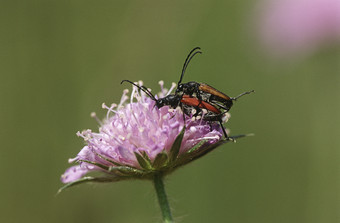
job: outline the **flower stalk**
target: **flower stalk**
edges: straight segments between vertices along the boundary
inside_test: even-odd
[[[157,194],[158,200],[161,210],[163,218],[163,222],[166,223],[173,223],[173,220],[169,204],[165,190],[164,184],[163,181],[163,175],[160,173],[158,173],[154,175],[153,181],[155,189]]]

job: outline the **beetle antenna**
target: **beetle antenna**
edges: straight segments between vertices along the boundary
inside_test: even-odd
[[[151,92],[144,86],[140,86],[128,80],[123,80],[122,79],[121,84],[124,82],[127,82],[135,86],[139,89],[146,93],[149,97],[155,101],[157,101],[157,100]]]
[[[235,100],[235,101],[242,96],[248,94],[256,92],[254,91],[256,90],[252,90],[250,91],[244,92],[239,95],[235,97],[231,97],[231,100]]]
[[[198,53],[203,53],[199,50],[202,48],[198,47],[195,47],[195,48],[191,50],[187,57],[183,66],[181,76],[177,86],[181,83],[186,69],[189,63],[193,57],[194,56]],[[195,51],[198,50],[200,51]]]

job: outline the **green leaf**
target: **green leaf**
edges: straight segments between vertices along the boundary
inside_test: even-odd
[[[179,153],[179,152],[183,138],[185,131],[185,125],[179,134],[176,138],[173,144],[171,149],[170,150],[169,159],[170,157],[170,162],[174,162],[176,159]]]
[[[134,152],[134,153],[139,164],[142,168],[147,170],[151,170],[152,168],[151,162],[143,157],[143,156],[136,152]]]
[[[181,155],[180,159],[176,161],[176,166],[180,166],[191,161],[195,158],[195,155],[200,149],[208,140],[203,140],[198,143],[192,148],[185,153],[186,154]],[[203,149],[205,149],[204,147]]]
[[[226,143],[231,142],[230,140],[222,140],[218,142],[208,146],[201,150],[198,150],[195,152],[193,154],[194,157],[193,160],[198,158],[212,151],[216,148]]]
[[[104,159],[104,160],[109,162],[115,165],[116,166],[121,166],[122,164],[116,162],[110,159],[105,156],[95,152],[96,155],[101,158]]]
[[[116,167],[114,166],[110,166],[108,170],[110,172],[112,172],[117,173],[117,172],[121,174],[128,175],[140,176],[145,175],[145,171],[144,171],[134,168],[127,166],[120,166]]]
[[[149,157],[145,151],[141,151],[141,154],[146,161],[151,164],[151,161]]]
[[[204,143],[207,141],[202,141],[186,153],[185,155],[181,156],[181,159],[176,162],[176,167],[178,167],[184,165],[201,157],[212,151],[218,147],[226,143],[230,142],[234,142],[237,140],[236,139],[244,137],[249,136],[249,134],[245,134],[241,135],[233,136],[229,137],[233,140],[227,139],[229,140],[221,140],[216,143],[210,145],[205,147],[200,147],[199,144],[204,145],[200,143]]]
[[[87,176],[80,179],[66,184],[59,189],[57,193],[58,194],[60,193],[66,189],[79,184],[91,182],[97,182],[102,183],[109,182],[113,182],[125,179],[129,179],[131,177],[117,177],[119,176],[111,177],[95,177]]]
[[[195,151],[200,148],[203,144],[207,142],[209,140],[203,140],[198,143],[192,148],[188,151],[187,152],[187,153],[191,153]]]
[[[158,154],[157,155],[152,165],[155,169],[159,169],[166,165],[166,164],[168,160],[168,155],[164,152],[162,152]]]
[[[220,141],[209,146],[201,150],[195,150],[197,151],[192,153],[194,156],[192,160],[198,159],[199,158],[214,150],[216,148],[226,143],[231,142],[236,142],[236,139],[248,136],[250,136],[250,134],[241,134],[243,135],[238,135],[229,137],[230,139],[224,140],[220,140]],[[231,138],[233,140],[230,140]]]

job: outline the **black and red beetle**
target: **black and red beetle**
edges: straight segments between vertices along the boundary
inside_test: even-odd
[[[225,109],[223,110],[229,111],[233,104],[233,102],[243,95],[248,94],[254,92],[254,90],[242,93],[236,97],[230,97],[222,92],[207,84],[195,82],[196,81],[191,81],[186,83],[182,83],[182,80],[187,67],[191,60],[195,55],[199,53],[201,54],[200,47],[197,47],[190,51],[187,57],[183,66],[182,71],[177,87],[175,94],[180,95],[189,95],[195,97],[200,100],[208,102],[214,104],[220,108]]]

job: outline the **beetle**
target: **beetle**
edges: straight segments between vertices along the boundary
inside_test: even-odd
[[[155,105],[158,109],[164,106],[169,106],[172,108],[182,107],[181,108],[183,112],[183,118],[184,114],[189,115],[195,110],[194,116],[201,116],[203,120],[214,122],[215,121],[219,122],[224,135],[227,140],[235,141],[228,136],[224,127],[222,123],[223,116],[225,115],[226,111],[223,112],[211,103],[204,101],[202,101],[189,95],[183,95],[171,94],[166,96],[162,98],[157,99],[145,86],[140,86],[128,80],[122,80],[121,83],[127,82],[135,86],[139,89],[146,93],[151,99],[155,101]],[[202,112],[206,109],[206,113]]]
[[[224,110],[229,111],[233,105],[233,101],[236,101],[240,97],[247,94],[254,92],[254,90],[245,92],[241,94],[236,97],[230,97],[222,92],[209,85],[204,83],[200,83],[192,81],[186,83],[182,83],[182,80],[187,67],[193,57],[198,54],[201,54],[202,52],[200,47],[195,47],[188,55],[183,66],[181,75],[177,85],[177,90],[176,88],[175,94],[180,95],[189,95],[195,97],[201,101],[205,101],[213,104]]]

